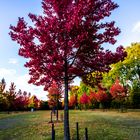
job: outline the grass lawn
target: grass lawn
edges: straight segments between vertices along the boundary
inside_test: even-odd
[[[84,111],[79,111],[71,110],[70,113],[70,122],[71,140],[75,140],[76,138],[76,129],[75,131],[76,122],[79,122],[80,132],[80,140],[84,140],[84,128],[86,127],[88,128],[89,140],[140,140],[140,112],[133,112],[121,113],[113,111],[101,112],[103,111],[90,111],[92,110]],[[5,113],[0,113],[0,140],[51,140],[51,124],[47,122],[51,121],[50,120],[50,112],[48,111],[37,111],[33,112],[23,112],[7,114]],[[56,140],[63,140],[63,124],[63,122],[55,123],[56,136]]]

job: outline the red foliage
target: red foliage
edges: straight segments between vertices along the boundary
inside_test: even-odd
[[[99,89],[97,93],[96,94],[96,100],[99,102],[104,102],[108,100],[108,96],[104,90]]]
[[[91,103],[95,103],[97,101],[96,94],[95,92],[90,92],[89,99]]]
[[[50,107],[56,107],[58,103],[62,97],[62,92],[60,84],[59,86],[54,80],[53,83],[52,82],[51,87],[48,88],[48,96],[47,94],[48,98],[48,103]]]
[[[109,98],[105,91],[101,89],[99,89],[97,93],[93,92],[90,92],[89,99],[90,97],[90,101],[91,103],[100,102],[104,102],[108,100]]]
[[[16,97],[14,103],[17,109],[22,110],[27,109],[29,104],[29,100],[31,95],[29,92],[28,95],[26,91],[22,92],[23,91],[19,90],[16,95]]]
[[[126,96],[124,87],[121,85],[119,80],[117,78],[115,82],[110,89],[110,92],[113,98],[124,98]]]
[[[82,93],[84,94],[80,97],[80,103],[83,104],[88,104],[90,100],[88,95],[86,93]]]
[[[34,24],[34,26],[27,26],[27,24],[24,20],[24,18],[20,18],[16,26],[10,26],[11,31],[10,35],[13,40],[20,44],[19,55],[29,59],[25,66],[29,68],[29,73],[31,76],[29,83],[32,83],[36,85],[41,85],[45,86],[45,91],[49,88],[53,80],[57,81],[62,81],[67,76],[67,80],[71,80],[77,76],[81,76],[86,73],[94,71],[108,71],[110,68],[110,64],[117,62],[123,59],[126,55],[122,46],[117,48],[116,53],[106,50],[105,50],[100,46],[104,43],[108,43],[113,44],[117,41],[113,38],[118,35],[120,32],[119,28],[115,27],[115,22],[101,22],[106,16],[110,16],[112,10],[113,10],[119,6],[110,0],[101,1],[99,0],[94,1],[92,0],[83,0],[77,1],[69,0],[65,0],[60,1],[56,0],[42,0],[42,7],[44,11],[44,16],[38,16],[33,14],[29,14],[30,18]],[[36,43],[35,40],[38,40],[39,43]]]
[[[61,87],[59,87],[57,83],[54,81],[53,82],[51,85],[52,86],[48,88],[48,93],[51,95],[57,95],[61,94]]]

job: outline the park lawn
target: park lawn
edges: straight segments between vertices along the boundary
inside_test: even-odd
[[[84,130],[86,126],[88,128],[89,140],[140,140],[140,112],[132,112],[122,113],[115,111],[109,111],[105,112],[97,110],[86,110],[88,111],[83,110],[81,111],[71,110],[70,113],[70,122],[71,140],[75,140],[76,138],[76,132],[75,125],[76,127],[76,122],[79,122],[79,126],[80,140],[84,140]],[[50,111],[37,111],[33,112],[22,112],[6,114],[7,113],[0,113],[0,140],[51,140],[51,124],[47,122],[51,121],[50,120]],[[59,123],[55,123],[56,139],[57,140],[62,140],[63,138],[63,124],[64,123],[60,122]],[[60,114],[64,113],[61,110],[59,114]]]

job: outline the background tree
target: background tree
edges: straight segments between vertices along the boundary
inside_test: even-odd
[[[97,71],[90,73],[86,75],[82,76],[82,79],[83,83],[84,83],[92,88],[93,88],[97,89],[99,85],[97,84],[101,83],[103,76],[103,72]]]
[[[92,109],[97,102],[96,93],[92,91],[90,91],[89,98]]]
[[[6,88],[6,83],[4,78],[3,78],[0,83],[0,110],[7,110],[9,107],[9,103],[6,97],[5,86]]]
[[[122,47],[117,48],[116,53],[108,50],[104,50],[102,46],[103,43],[108,43],[113,44],[117,41],[113,38],[120,33],[120,30],[115,26],[115,22],[105,22],[103,19],[106,17],[110,16],[112,10],[113,10],[119,6],[110,0],[106,0],[102,1],[98,0],[64,0],[60,1],[56,0],[42,0],[43,15],[38,16],[33,14],[28,14],[35,26],[27,26],[27,24],[24,20],[24,18],[20,18],[16,26],[10,26],[11,31],[10,35],[13,40],[20,44],[19,55],[29,59],[29,61],[24,65],[29,68],[29,73],[31,76],[29,83],[32,83],[36,85],[43,85],[47,91],[53,80],[58,82],[62,80],[65,86],[64,107],[64,140],[70,140],[69,125],[68,98],[68,82],[75,78],[77,76],[82,76],[86,74],[90,73],[94,71],[108,71],[110,68],[110,64],[115,63],[123,59],[126,54]]]
[[[48,92],[48,96],[47,94],[49,101],[48,99],[48,103],[51,109],[52,107],[53,111],[55,108],[57,111],[56,116],[57,122],[58,120],[58,109],[59,103],[62,97],[62,90],[60,89],[62,89],[60,85],[58,85],[54,80],[53,83],[52,83],[50,88],[49,86]]]
[[[19,90],[16,95],[15,101],[15,105],[17,110],[27,110],[29,105],[29,101],[31,94],[32,93],[27,93],[26,91],[22,92],[19,88]]]
[[[121,61],[115,64],[111,65],[112,69],[107,73],[103,76],[103,80],[102,81],[105,87],[107,87],[109,89],[114,82],[115,82],[117,76],[118,77],[119,75],[119,79],[121,83],[122,83],[124,87],[127,91],[128,97],[129,95],[128,102],[130,102],[133,107],[136,102],[133,102],[134,97],[139,96],[140,92],[139,93],[140,89],[139,87],[140,79],[140,43],[133,43],[133,44],[125,49],[127,53],[127,57],[125,57],[124,61]],[[136,101],[139,102],[140,102],[140,99],[139,101]],[[136,107],[138,105],[135,105],[135,106]],[[139,99],[138,97],[137,99]]]
[[[109,98],[109,97],[105,90],[99,88],[97,94],[96,92],[96,96],[95,96],[97,101],[100,103],[100,106],[98,107],[104,109],[105,107],[105,103],[108,102]]]
[[[69,95],[70,93],[69,106],[72,107],[73,107],[77,109],[78,107],[78,94],[79,86],[71,86],[70,89]]]
[[[79,102],[83,105],[84,105],[85,110],[86,109],[88,104],[89,104],[90,100],[88,95],[85,93],[84,92],[80,98]]]
[[[126,48],[125,49],[127,53],[127,57],[125,57],[124,61],[119,61],[118,63],[111,65],[111,69],[112,68],[109,72],[110,73],[106,73],[103,77],[104,77],[103,79],[104,85],[107,85],[105,86],[110,87],[115,81],[118,76],[119,76],[120,81],[125,87],[128,84],[128,87],[129,86],[133,84],[129,84],[127,83],[133,83],[133,81],[139,81],[140,77],[140,43],[132,43],[134,44],[130,44],[132,45]]]
[[[78,103],[78,99],[76,94],[72,94],[74,95],[70,95],[69,102],[69,107],[73,108],[77,108]]]
[[[125,100],[126,96],[126,92],[124,87],[123,86],[122,84],[121,86],[119,79],[116,79],[115,83],[111,86],[110,90],[110,94],[111,94],[114,100],[118,100],[120,104],[120,108],[123,113],[123,104]]]
[[[48,101],[45,101],[41,100],[40,102],[40,106],[41,110],[49,110],[50,109],[48,103]]]
[[[82,96],[85,91],[88,95],[90,92],[90,90],[93,88],[91,88],[83,82],[81,80],[79,88],[77,92],[78,93],[78,97]]]
[[[40,106],[40,101],[34,94],[29,100],[29,102],[28,107],[31,108],[38,109]]]
[[[133,81],[132,89],[131,89],[129,97],[130,103],[131,104],[133,108],[140,108],[140,81],[139,83],[136,79],[136,81]]]
[[[14,82],[11,82],[11,84],[9,88],[9,91],[6,91],[6,95],[9,105],[9,110],[8,108],[9,111],[16,110],[15,102],[16,94],[16,86]]]
[[[126,96],[124,87],[121,85],[119,79],[116,79],[115,83],[111,86],[110,91],[111,94],[113,98],[120,99],[120,98],[124,98]]]
[[[4,92],[6,85],[5,79],[3,78],[0,83],[0,91],[1,93]]]

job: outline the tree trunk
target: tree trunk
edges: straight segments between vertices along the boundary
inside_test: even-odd
[[[68,81],[67,66],[67,61],[65,61],[65,76],[64,80],[65,88],[64,103],[64,140],[70,140],[70,136],[69,123],[69,116],[68,101]]]
[[[58,98],[57,96],[57,107],[56,118],[57,122],[58,120],[58,115],[59,117],[58,111],[58,107],[59,103]]]

